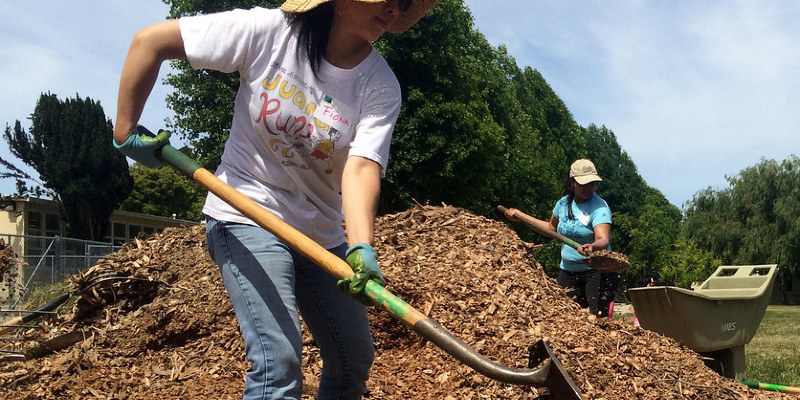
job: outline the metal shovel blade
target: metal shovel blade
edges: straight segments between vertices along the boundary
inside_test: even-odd
[[[529,362],[528,367],[533,368],[549,360],[550,367],[543,386],[547,388],[550,392],[549,397],[554,400],[582,400],[583,398],[577,386],[568,374],[566,370],[546,343],[542,340],[539,340],[529,347]]]

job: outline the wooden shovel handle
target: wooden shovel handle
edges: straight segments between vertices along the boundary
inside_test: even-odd
[[[577,242],[561,234],[550,229],[549,224],[545,223],[530,216],[517,209],[513,216],[518,218],[541,235],[553,238],[578,250],[580,246]],[[498,204],[497,209],[505,214],[508,209]]]
[[[54,310],[69,299],[70,295],[69,293],[65,293],[45,304],[24,315],[16,317],[10,320],[3,322],[0,328],[0,335],[4,334],[12,330],[18,328],[18,324],[23,324],[32,320],[37,317],[42,315],[41,312],[46,312]]]

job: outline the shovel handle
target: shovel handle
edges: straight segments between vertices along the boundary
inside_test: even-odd
[[[775,384],[771,384],[767,383],[746,381],[741,380],[738,382],[746,385],[751,388],[768,391],[772,391],[784,393],[800,394],[800,387],[794,387]]]
[[[203,168],[187,156],[170,145],[166,145],[156,154],[162,161],[188,176],[262,227],[273,234],[338,279],[353,277],[353,272],[349,264],[324,248],[285,222]],[[536,369],[513,369],[491,361],[454,336],[449,331],[408,304],[374,281],[368,281],[365,292],[374,305],[378,306],[400,320],[420,335],[472,369],[492,379],[507,383],[542,387],[545,383],[553,361],[548,361]]]
[[[560,242],[572,247],[577,250],[580,248],[580,244],[562,234],[551,230],[548,225],[530,216],[519,210],[518,210],[512,215],[517,218],[518,218],[541,235],[556,239]],[[508,208],[498,204],[497,209],[505,214]]]
[[[24,315],[12,319],[2,323],[0,326],[0,334],[4,334],[19,327],[18,325],[26,323],[41,315],[42,312],[52,311],[69,299],[70,295],[69,293],[65,293],[45,304]]]

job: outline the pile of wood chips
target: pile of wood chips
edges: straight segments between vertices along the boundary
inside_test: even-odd
[[[12,262],[16,256],[15,252],[13,250],[10,246],[6,244],[4,239],[0,238],[0,282],[3,282],[5,275],[9,273],[12,268]]]
[[[755,390],[723,378],[704,366],[697,354],[669,338],[609,319],[597,319],[568,299],[563,291],[534,260],[535,245],[521,241],[504,223],[478,216],[459,208],[418,206],[405,212],[378,218],[376,248],[389,290],[429,316],[489,359],[514,368],[526,368],[528,345],[545,338],[587,399],[759,399],[792,398],[782,394]],[[41,328],[18,333],[28,340],[19,345],[23,352],[42,340],[80,331],[87,338],[50,355],[23,361],[0,361],[0,399],[240,399],[248,364],[235,318],[216,267],[207,254],[203,226],[177,228],[133,241],[75,279],[75,293],[81,296],[71,311],[41,324]],[[368,383],[370,399],[534,399],[540,396],[540,389],[495,382],[469,369],[385,313],[372,307],[370,311],[377,358]],[[315,398],[321,362],[312,338],[304,336],[304,399]]]
[[[3,238],[0,238],[0,299],[6,299],[20,292],[22,286],[20,280],[20,267],[25,266],[24,260],[18,257],[11,244],[7,244]],[[9,318],[8,315],[0,315],[0,322]]]

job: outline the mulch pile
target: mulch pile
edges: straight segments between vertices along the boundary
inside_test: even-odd
[[[6,299],[15,295],[21,290],[21,284],[18,279],[20,275],[20,267],[24,265],[24,261],[20,259],[10,244],[7,244],[3,238],[0,238],[0,299]]]
[[[4,239],[0,238],[0,282],[3,282],[4,278],[8,274],[12,267],[12,261],[16,255],[11,246],[7,245]]]
[[[381,217],[377,223],[376,251],[390,290],[490,359],[513,368],[527,368],[527,347],[539,339],[545,339],[588,399],[789,399],[789,395],[755,390],[724,379],[705,366],[697,354],[671,339],[615,320],[597,319],[578,307],[534,260],[536,246],[522,241],[504,223],[474,215],[460,208],[419,206],[405,212]],[[176,228],[132,241],[74,280],[74,292],[81,295],[71,310],[40,324],[40,328],[21,331],[16,349],[29,354],[42,347],[40,341],[76,332],[81,340],[48,342],[59,351],[24,361],[0,361],[0,399],[240,399],[248,366],[237,324],[218,272],[207,254],[203,226]],[[369,399],[536,399],[546,390],[495,382],[469,369],[382,311],[370,309],[377,358],[369,381]],[[315,398],[321,362],[312,338],[304,336],[304,399]]]

